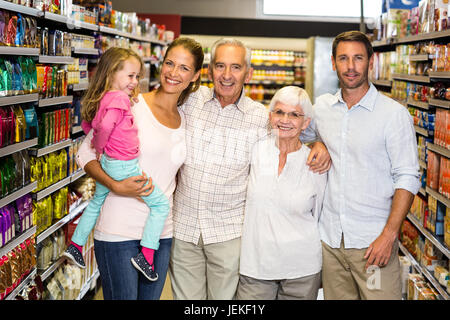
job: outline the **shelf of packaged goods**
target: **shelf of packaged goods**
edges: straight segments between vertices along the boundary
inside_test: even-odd
[[[74,126],[73,128],[72,126],[71,132],[72,134],[76,134],[83,131],[83,130],[81,126]]]
[[[67,215],[62,218],[40,233],[36,238],[36,244],[40,243],[50,235],[71,221],[77,216],[87,207],[88,203],[88,201],[84,201],[76,207],[70,211]]]
[[[440,284],[436,278],[431,274],[429,270],[424,267],[421,266],[417,261],[401,243],[399,241],[399,248],[402,253],[411,261],[412,265],[417,272],[425,277],[432,285],[438,292],[440,295],[439,299],[442,300],[449,300],[450,296]]]
[[[40,49],[38,48],[19,47],[5,46],[0,46],[0,55],[13,55],[18,56],[16,55],[31,56],[39,56],[39,53]]]
[[[35,193],[31,193],[34,200],[38,201],[57,191],[62,188],[68,185],[71,181],[71,177],[69,176],[53,184],[42,190]]]
[[[386,39],[376,40],[372,42],[372,46],[375,47],[379,47],[391,45],[393,44],[393,39],[389,38]]]
[[[437,153],[448,158],[450,158],[450,150],[435,144],[428,142],[427,143],[427,147],[428,149]]]
[[[44,12],[44,19],[52,21],[61,23],[68,24],[68,20],[69,20],[67,16],[62,15],[49,12]]]
[[[72,48],[72,52],[75,54],[89,55],[93,55],[97,56],[99,54],[99,50],[95,48]]]
[[[66,177],[42,190],[35,193],[32,193],[32,197],[37,201],[38,201],[66,186],[75,181],[86,174],[83,170],[80,170],[70,176]]]
[[[70,84],[68,88],[74,91],[82,91],[88,89],[89,85],[88,81],[83,83]]]
[[[405,37],[397,39],[397,38],[392,40],[392,44],[397,44],[404,43],[413,42],[442,38],[450,37],[450,30],[446,30],[442,31],[437,31],[426,33],[414,35],[412,35]]]
[[[415,217],[410,213],[408,213],[407,218],[428,240],[430,240],[437,249],[450,259],[450,250],[446,245],[443,240],[443,236],[437,236],[431,233],[430,231],[423,227],[423,226],[416,217]]]
[[[33,94],[28,94],[12,96],[0,97],[0,106],[5,106],[10,105],[27,103],[32,102],[37,102],[39,99],[39,94],[37,93],[31,93]]]
[[[66,258],[62,257],[61,257],[45,270],[38,270],[38,274],[40,275],[42,281],[45,281],[49,276],[53,274],[56,269],[61,265],[62,265],[65,260],[66,262]]]
[[[68,20],[70,21],[69,23],[78,29],[84,29],[93,31],[97,31],[99,30],[99,26],[95,24],[89,23],[82,21],[75,20],[71,19]]]
[[[99,275],[99,271],[97,268],[84,284],[76,300],[81,300],[90,289],[93,283],[98,279]]]
[[[12,250],[18,245],[26,240],[36,233],[36,226],[31,227],[20,234],[7,243],[2,247],[0,247],[0,257],[4,256],[5,255]]]
[[[39,100],[38,105],[39,107],[43,107],[57,105],[69,103],[72,103],[73,99],[73,96],[61,96],[59,97],[47,98]]]
[[[60,150],[71,145],[72,141],[71,139],[69,139],[41,148],[30,148],[29,150],[29,154],[36,157],[39,157],[52,152]]]
[[[427,197],[427,194],[425,189],[421,187],[418,192],[425,197]]]
[[[20,189],[15,191],[12,193],[2,198],[0,198],[0,208],[8,204],[25,195],[29,193],[37,187],[37,182],[35,181],[25,186]]]
[[[450,199],[448,198],[436,191],[427,186],[426,189],[427,194],[431,195],[432,196],[442,203],[447,207],[450,207]]]
[[[426,170],[427,168],[427,163],[424,161],[419,159],[419,166],[424,169]]]
[[[409,61],[413,62],[428,61],[429,59],[433,59],[434,57],[433,55],[425,54],[412,54],[414,55],[409,55]]]
[[[86,174],[84,170],[82,169],[81,169],[77,171],[73,173],[72,173],[71,177],[71,181],[70,181],[71,183],[82,177]]]
[[[15,300],[16,296],[34,279],[37,273],[36,267],[33,267],[33,269],[31,271],[21,283],[4,299],[6,300]]]
[[[429,76],[413,75],[402,74],[394,73],[393,75],[392,73],[392,78],[396,80],[410,81],[417,82],[426,83],[430,83],[430,78]]]
[[[429,103],[421,101],[419,101],[415,100],[410,97],[408,97],[407,102],[408,105],[420,108],[422,109],[429,110]]]
[[[43,11],[42,11],[38,9],[17,4],[7,1],[0,0],[0,8],[12,11],[17,12],[31,16],[40,17],[44,15]]]
[[[429,105],[435,106],[447,109],[450,109],[450,102],[449,100],[435,99],[430,99],[429,101]]]
[[[35,138],[14,144],[1,148],[0,149],[0,157],[3,157],[20,151],[34,146],[38,144],[38,138]]]
[[[440,79],[450,79],[450,72],[431,71],[430,71],[429,73],[429,77],[435,79],[433,78]]]
[[[374,79],[369,80],[375,85],[390,87],[392,86],[392,81],[387,79],[380,79],[376,80]]]
[[[73,64],[74,62],[74,58],[69,56],[41,56],[40,54],[39,59],[39,63],[43,63],[60,64]]]
[[[433,136],[433,131],[428,131],[427,129],[420,127],[416,125],[414,125],[414,126],[416,133],[417,133],[423,136],[428,137]]]

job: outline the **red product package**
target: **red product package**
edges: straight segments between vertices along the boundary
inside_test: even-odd
[[[8,22],[7,28],[6,39],[6,44],[9,46],[14,46],[15,42],[16,35],[17,29],[17,16],[13,15],[15,16],[11,16]]]
[[[61,110],[56,110],[55,113],[54,129],[55,135],[55,140],[54,142],[56,143],[62,140],[59,138],[61,137],[60,133],[60,124]]]

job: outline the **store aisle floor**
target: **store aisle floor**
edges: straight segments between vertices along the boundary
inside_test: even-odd
[[[161,300],[173,300],[173,297],[171,289],[171,285],[169,276],[167,276],[166,280],[161,297]],[[103,295],[102,288],[99,288],[99,289],[95,295],[94,294],[93,300],[103,300]]]

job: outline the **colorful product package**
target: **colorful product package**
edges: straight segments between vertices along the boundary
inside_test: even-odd
[[[3,96],[7,96],[12,94],[12,68],[11,64],[8,59],[0,59],[0,67],[1,77],[2,87],[0,87],[0,95]]]
[[[24,113],[21,107],[16,105],[17,106],[13,106],[13,110],[15,117],[15,138],[14,142],[16,143],[20,142],[25,141],[26,137],[26,123]]]
[[[6,39],[6,44],[9,46],[14,46],[15,42],[16,33],[17,29],[17,16],[15,15],[13,15],[9,17],[7,28]]]
[[[24,110],[24,115],[26,123],[26,131],[25,138],[27,139],[31,139],[37,137],[38,135],[39,130],[38,125],[38,119],[37,114],[34,108],[32,107]]]
[[[30,158],[28,154],[27,150],[21,150],[20,153],[23,163],[23,184],[24,186],[30,184],[31,182],[31,165]]]
[[[17,13],[17,26],[16,33],[14,41],[14,45],[17,46],[24,46],[25,26],[26,21],[25,23],[23,16],[19,13]]]
[[[6,44],[6,33],[5,33],[7,22],[7,16],[5,11],[1,10],[0,11],[0,46],[5,46]]]

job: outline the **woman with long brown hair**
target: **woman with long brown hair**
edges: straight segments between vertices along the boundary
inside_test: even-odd
[[[151,191],[145,174],[117,181],[104,172],[96,158],[95,150],[91,149],[92,134],[90,132],[83,143],[77,156],[77,160],[87,173],[111,191],[107,196],[101,210],[94,234],[95,255],[99,268],[105,299],[159,299],[166,278],[172,238],[172,215],[170,209],[159,240],[159,248],[154,255],[154,264],[159,276],[157,281],[150,282],[137,271],[129,261],[141,251],[141,241],[148,214],[148,208],[146,204],[134,198],[148,195]],[[134,123],[138,130],[139,150],[138,162],[143,171],[151,176],[154,184],[158,185],[169,200],[170,208],[172,201],[172,194],[176,186],[175,175],[186,157],[185,134],[184,129],[185,123],[184,116],[178,108],[190,94],[199,87],[201,69],[203,61],[203,52],[200,44],[190,38],[178,38],[170,45],[162,63],[159,89],[138,96],[138,102],[131,108],[134,118]]]

